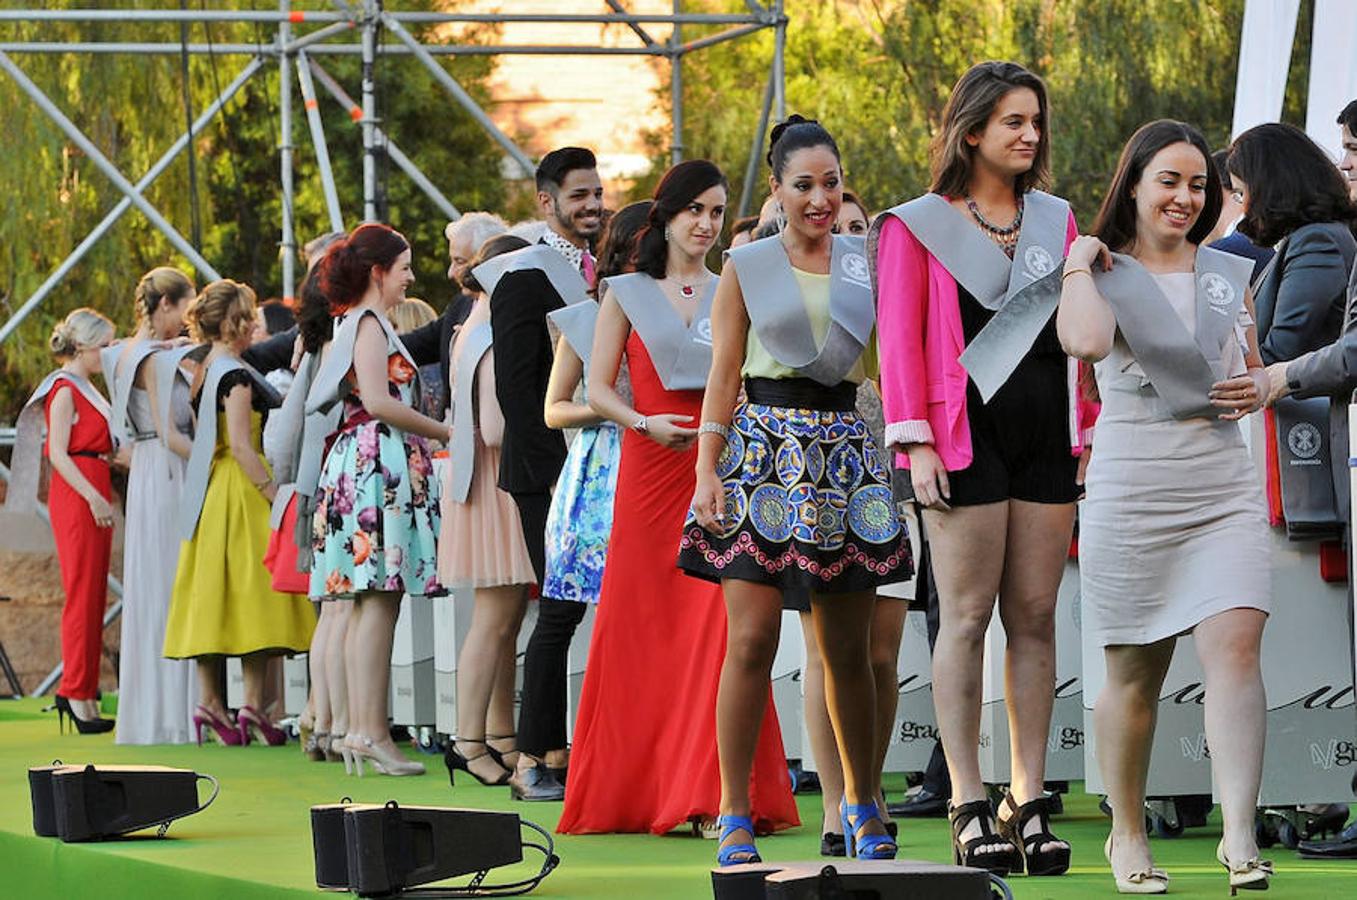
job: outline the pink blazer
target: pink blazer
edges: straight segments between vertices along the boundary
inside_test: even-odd
[[[908,468],[909,462],[903,448],[910,443],[932,443],[948,472],[968,468],[974,459],[966,410],[968,375],[958,359],[965,346],[956,280],[896,216],[888,216],[882,227],[877,248],[878,316],[882,394],[887,446],[896,450],[896,466]],[[1096,420],[1098,405],[1080,397],[1077,362],[1070,358],[1068,375],[1071,453],[1079,456]],[[1072,213],[1067,230],[1066,251],[1078,233]]]

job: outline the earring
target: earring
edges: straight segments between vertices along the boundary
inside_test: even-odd
[[[779,232],[785,231],[787,224],[787,220],[782,206],[780,201],[774,205],[774,221]]]
[[[672,231],[668,225],[666,225],[663,232],[665,241],[667,242],[671,239],[672,235]]]

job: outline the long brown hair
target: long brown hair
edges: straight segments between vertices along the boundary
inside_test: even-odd
[[[1016,62],[989,61],[976,64],[956,82],[944,111],[942,127],[934,137],[930,150],[932,181],[930,191],[950,196],[964,196],[967,192],[973,169],[975,149],[965,139],[983,130],[998,103],[1013,90],[1026,87],[1035,93],[1039,105],[1041,124],[1039,140],[1031,168],[1015,178],[1015,192],[1021,194],[1047,183],[1050,163],[1049,111],[1046,87],[1041,78]]]
[[[1198,246],[1210,233],[1219,217],[1223,202],[1220,177],[1205,138],[1195,126],[1175,120],[1159,119],[1141,126],[1127,142],[1092,228],[1092,233],[1113,251],[1124,251],[1134,243],[1137,235],[1137,209],[1132,192],[1155,155],[1168,146],[1182,142],[1190,143],[1204,158],[1207,181],[1203,209],[1187,235],[1188,242]]]

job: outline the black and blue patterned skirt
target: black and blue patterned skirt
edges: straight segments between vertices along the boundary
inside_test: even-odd
[[[909,579],[913,569],[909,538],[894,501],[885,457],[876,447],[863,420],[854,411],[855,386],[846,382],[832,389],[799,379],[749,379],[746,384],[747,401],[738,406],[716,471],[725,486],[724,528],[716,533],[700,527],[690,510],[684,529],[678,563],[688,574],[710,580],[732,578],[821,593],[857,592]]]

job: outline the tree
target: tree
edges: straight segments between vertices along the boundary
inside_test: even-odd
[[[8,318],[122,195],[8,77],[0,76],[0,106],[7,114],[0,137],[0,259],[0,317]],[[268,63],[194,142],[202,253],[223,275],[250,283],[262,298],[281,293],[278,80],[277,63]],[[57,54],[12,55],[13,59],[131,181],[136,181],[186,127],[181,60],[176,56]],[[134,208],[98,243],[52,295],[0,347],[0,422],[12,421],[27,392],[53,364],[45,346],[52,326],[74,307],[85,305],[105,311],[124,335],[133,327],[132,291],[139,276],[154,265],[171,264],[194,270]],[[378,59],[379,109],[383,127],[460,209],[497,208],[505,193],[498,148],[411,57],[386,55]],[[385,179],[390,223],[405,233],[414,247],[419,292],[439,305],[450,295],[445,273],[444,215],[393,166]],[[347,228],[361,221],[361,134],[348,115],[323,94],[319,100]],[[0,23],[4,40],[179,41],[182,33],[175,23]],[[299,89],[294,94],[295,233],[299,244],[329,228]],[[192,241],[193,197],[185,153],[146,191],[146,198]],[[194,56],[189,63],[189,103],[196,116],[240,70],[244,56]],[[186,30],[189,42],[272,44],[275,33],[269,25],[193,24]],[[494,57],[468,56],[442,62],[477,101],[487,102]],[[327,56],[321,62],[352,95],[358,96],[358,59]],[[490,42],[496,35],[494,26],[472,26],[456,34],[459,43]],[[445,9],[457,0],[404,0],[402,10]],[[275,0],[237,0],[236,7],[277,10]],[[434,42],[442,35],[432,27],[410,28],[421,41]],[[120,5],[163,9],[163,0],[120,1]],[[46,7],[88,7],[86,0],[49,0]],[[295,8],[334,9],[322,0],[297,0]]]
[[[1244,0],[803,0],[787,4],[786,110],[821,120],[836,138],[843,155],[848,185],[877,211],[925,191],[929,183],[928,148],[953,83],[976,60],[1011,58],[1044,76],[1050,90],[1054,191],[1071,200],[1080,224],[1091,223],[1124,142],[1141,123],[1165,116],[1198,124],[1213,147],[1225,146],[1229,136]],[[691,154],[716,160],[732,179],[732,205],[743,187],[743,174],[772,48],[772,34],[712,47],[685,59],[685,144]],[[1308,1],[1299,24],[1284,119],[1298,120],[1308,57]],[[743,10],[740,0],[710,0],[710,11]],[[754,209],[766,194],[767,166],[759,167]],[[656,178],[668,162],[657,152],[668,140],[655,134]]]

